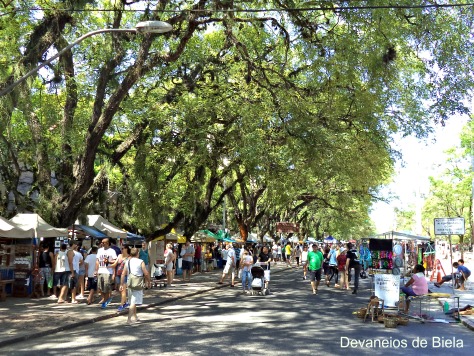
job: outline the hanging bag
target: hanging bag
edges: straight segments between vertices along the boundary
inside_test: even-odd
[[[53,276],[49,276],[47,280],[47,284],[48,288],[52,288],[53,286]]]
[[[128,270],[127,287],[131,290],[143,290],[145,286],[144,283],[144,277],[142,276],[137,276],[131,273],[130,266],[130,259],[128,262]]]

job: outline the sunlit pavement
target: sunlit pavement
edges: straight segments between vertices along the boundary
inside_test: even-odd
[[[34,337],[68,330],[75,327],[108,319],[128,312],[126,311],[120,313],[116,310],[120,305],[120,296],[116,293],[112,302],[103,310],[98,302],[100,298],[96,296],[95,303],[87,305],[86,300],[82,300],[77,304],[57,304],[56,301],[45,298],[40,299],[7,297],[6,302],[0,302],[0,347]],[[222,269],[209,272],[201,272],[193,274],[190,282],[183,282],[181,276],[176,276],[171,287],[156,287],[145,291],[144,304],[139,309],[165,304],[177,299],[184,298],[222,288],[230,288],[228,277],[222,286],[217,284],[222,273]],[[278,262],[272,269],[274,274],[286,269],[286,265]],[[240,280],[236,280],[236,284],[240,284]]]
[[[43,352],[47,349],[49,354],[63,354],[66,346],[73,353],[85,354],[88,349],[101,346],[109,340],[113,340],[106,350],[102,349],[96,354],[113,354],[130,350],[140,341],[153,348],[152,354],[177,352],[181,354],[194,354],[196,350],[207,350],[211,353],[254,354],[259,353],[255,341],[272,343],[272,348],[281,347],[275,354],[303,354],[313,352],[319,348],[305,349],[312,340],[325,345],[320,354],[340,354],[352,348],[344,344],[353,340],[364,340],[375,337],[408,342],[407,350],[410,355],[416,337],[423,337],[431,342],[431,349],[447,351],[446,345],[434,344],[432,337],[447,338],[457,335],[465,345],[474,341],[471,331],[457,324],[422,324],[413,321],[396,329],[385,329],[382,324],[362,321],[351,314],[354,310],[365,305],[370,295],[370,279],[363,280],[359,294],[354,296],[347,292],[321,286],[318,296],[313,296],[308,282],[301,279],[301,269],[289,269],[281,264],[272,268],[272,294],[268,296],[248,296],[241,293],[239,280],[234,288],[217,284],[221,271],[201,273],[192,276],[190,284],[176,281],[171,288],[158,288],[146,291],[145,303],[139,312],[142,323],[126,328],[126,313],[117,314],[118,297],[103,311],[98,304],[88,306],[84,303],[77,305],[58,305],[46,299],[37,300],[33,299],[7,298],[7,302],[0,303],[1,332],[0,337],[0,352],[13,353],[18,350],[34,353]],[[362,348],[356,347],[356,354],[371,354],[375,351],[366,345]],[[457,348],[455,354],[464,355],[465,348]],[[304,348],[293,353],[288,347]],[[290,337],[289,345],[283,339]],[[392,344],[391,350],[399,349]],[[240,338],[244,344],[238,346]],[[146,351],[137,346],[141,353]],[[140,338],[135,334],[140,330]],[[30,342],[36,346],[28,346]]]

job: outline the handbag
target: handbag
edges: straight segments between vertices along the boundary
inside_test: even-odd
[[[131,290],[143,290],[145,286],[144,283],[144,277],[142,276],[137,276],[131,273],[130,268],[130,259],[128,262],[128,270],[129,274],[127,280],[127,287]]]
[[[49,278],[48,276],[47,283],[48,288],[52,288],[53,286],[53,276],[50,276]]]

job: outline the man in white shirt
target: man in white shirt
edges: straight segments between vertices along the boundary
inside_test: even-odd
[[[89,291],[89,295],[87,301],[88,306],[93,302],[94,298],[94,294],[97,289],[97,278],[95,275],[94,277],[97,257],[97,253],[98,249],[97,246],[93,246],[90,251],[90,253],[86,258],[84,262],[85,264],[87,280],[87,290]]]
[[[69,247],[67,250],[64,263],[65,275],[65,281],[66,281],[65,285],[62,285],[60,293],[57,304],[67,303],[66,302],[69,287],[70,289],[75,288],[76,283],[77,279],[73,264],[74,252],[73,252],[77,245],[77,241],[71,240],[69,242]],[[72,302],[75,303],[75,293],[72,296]]]
[[[236,258],[235,251],[232,245],[233,244],[228,244],[227,247],[227,261],[225,266],[223,272],[222,276],[218,284],[222,284],[228,273],[231,273],[231,287],[234,287],[235,272],[236,262]]]
[[[95,273],[94,275],[98,277],[98,287],[100,291],[102,298],[101,303],[103,309],[110,303],[112,299],[111,297],[114,268],[110,267],[115,261],[117,257],[115,250],[110,247],[110,243],[108,238],[104,238],[102,241],[102,246],[98,251],[96,262]]]
[[[77,246],[74,246],[73,253],[74,253],[73,260],[73,267],[75,274],[75,279],[74,286],[71,286],[71,294],[72,304],[76,304],[78,303],[76,299],[84,299],[82,298],[76,298],[78,281],[80,265],[82,263],[83,257],[81,253],[77,251]]]

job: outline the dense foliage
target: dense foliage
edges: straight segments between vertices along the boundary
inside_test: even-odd
[[[0,63],[0,89],[10,84],[85,33],[102,28],[131,28],[141,20],[163,20],[173,25],[173,31],[165,34],[108,33],[89,37],[0,99],[0,214],[11,215],[16,211],[37,211],[55,225],[66,226],[85,213],[100,213],[128,228],[161,234],[179,226],[188,237],[205,224],[221,221],[223,204],[226,200],[231,225],[245,237],[248,231],[258,227],[261,234],[274,231],[276,221],[300,221],[304,233],[321,237],[326,231],[338,236],[360,236],[370,232],[369,207],[378,197],[378,188],[390,179],[397,153],[390,148],[391,135],[396,132],[424,136],[454,113],[467,113],[463,100],[472,86],[472,7],[420,7],[425,1],[398,1],[399,7],[388,1],[331,1],[240,1],[236,0],[94,1],[23,0],[0,4]]]

